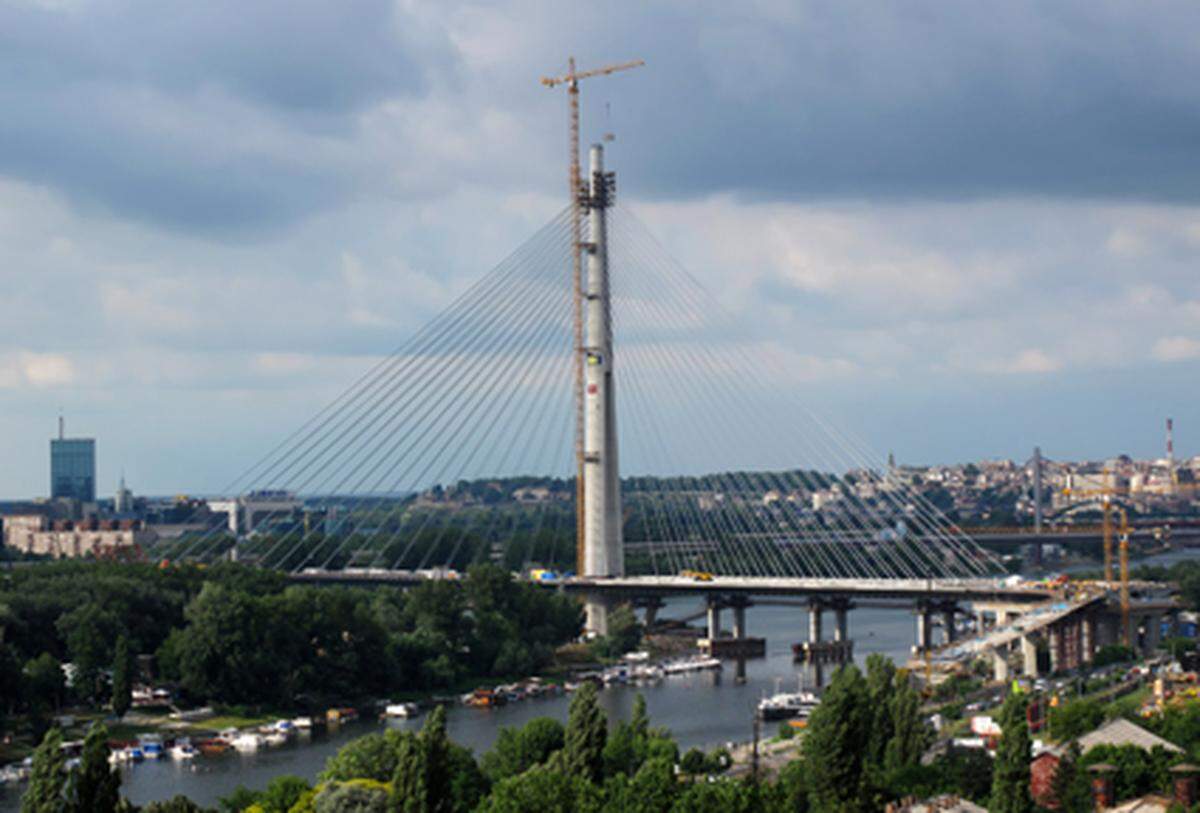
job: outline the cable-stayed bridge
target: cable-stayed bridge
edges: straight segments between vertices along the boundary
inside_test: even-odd
[[[758,339],[755,326],[740,323],[669,255],[637,216],[618,201],[599,146],[593,148],[589,188],[436,317],[226,488],[227,501],[215,505],[229,515],[199,532],[160,543],[153,555],[168,559],[208,561],[230,556],[313,580],[393,581],[452,576],[473,562],[493,560],[523,574],[538,566],[577,574],[558,581],[587,597],[590,629],[602,631],[613,599],[690,592],[725,596],[763,594],[848,597],[873,593],[944,606],[962,599],[1043,600],[1045,592],[1005,585],[996,559],[948,523],[919,493],[891,476],[856,438],[818,417],[795,397],[814,354]],[[577,281],[570,272],[577,249],[586,259]],[[576,238],[577,206],[586,212],[584,231]]]

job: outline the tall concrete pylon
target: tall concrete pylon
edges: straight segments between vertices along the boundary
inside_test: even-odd
[[[612,176],[604,172],[602,145],[592,145],[590,149],[590,176],[588,200],[589,237],[587,251],[586,306],[584,403],[584,577],[624,576],[621,502],[613,372],[613,344],[607,246],[607,213],[613,188]],[[589,597],[587,601],[587,631],[606,635],[608,606],[601,598]]]

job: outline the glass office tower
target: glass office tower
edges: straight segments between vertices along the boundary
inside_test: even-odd
[[[60,438],[51,440],[51,498],[72,498],[85,502],[95,502],[95,472],[96,468],[94,439],[79,439]]]

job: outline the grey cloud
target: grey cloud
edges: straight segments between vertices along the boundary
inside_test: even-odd
[[[435,71],[453,79],[453,54],[441,35],[404,16],[385,0],[363,0],[353,3],[280,2],[172,4],[127,0],[53,10],[18,4],[0,6],[0,68],[8,78],[0,82],[0,173],[64,190],[74,201],[173,229],[249,234],[283,225],[312,212],[335,207],[372,180],[357,140],[358,114],[385,98],[420,98]]]
[[[724,190],[752,197],[798,199],[860,197],[961,199],[1010,195],[1188,201],[1200,200],[1200,89],[1188,79],[1200,70],[1194,35],[1200,28],[1200,6],[1190,3],[1123,4],[1090,2],[967,4],[926,1],[913,3],[800,3],[765,12],[769,4],[711,4],[702,12],[690,6],[661,7],[627,30],[616,13],[601,47],[609,53],[644,55],[651,63],[643,74],[602,95],[619,100],[626,132],[641,148],[631,151],[627,177],[635,191],[666,198]]]

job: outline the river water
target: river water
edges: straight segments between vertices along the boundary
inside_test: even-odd
[[[644,694],[652,725],[668,727],[683,750],[693,746],[707,748],[752,738],[754,708],[763,695],[816,683],[812,668],[793,664],[791,645],[806,638],[807,612],[801,607],[756,606],[747,610],[748,633],[767,638],[767,657],[746,661],[746,682],[734,682],[735,663],[727,660],[724,671],[671,676],[655,685],[636,687],[612,686],[600,691],[600,703],[612,720],[628,719],[636,693]],[[363,721],[314,734],[281,747],[250,754],[231,753],[217,758],[198,758],[188,765],[168,759],[124,767],[122,793],[137,805],[183,793],[201,805],[212,806],[240,785],[260,789],[279,774],[295,774],[312,782],[330,756],[349,740],[388,727],[419,729],[423,721]],[[566,721],[570,696],[528,700],[491,710],[456,707],[449,708],[448,729],[452,738],[481,755],[495,740],[501,726],[519,726],[539,715]],[[860,664],[869,653],[883,653],[902,665],[915,642],[915,619],[908,609],[859,608],[849,613],[850,634],[855,643],[855,658]],[[699,599],[673,599],[661,613],[663,617],[684,617],[702,609]],[[1182,549],[1141,560],[1136,563],[1167,565],[1200,555],[1195,549]],[[24,786],[0,788],[0,813],[16,813]],[[832,619],[827,617],[826,629],[832,628]]]
[[[767,637],[767,657],[746,661],[746,683],[739,684],[734,681],[735,663],[726,662],[724,671],[671,676],[655,685],[639,687],[608,687],[600,692],[600,703],[612,720],[628,718],[636,693],[644,694],[652,725],[668,727],[683,749],[695,746],[710,748],[731,741],[751,739],[754,709],[760,698],[780,688],[793,691],[800,680],[811,686],[816,676],[792,661],[791,645],[806,637],[807,612],[799,607],[755,606],[747,611],[748,634]],[[213,805],[240,785],[260,789],[275,775],[295,774],[312,782],[330,756],[351,739],[390,726],[418,729],[422,718],[410,721],[360,721],[279,747],[250,754],[231,753],[217,758],[199,757],[189,764],[168,759],[137,764],[123,769],[122,793],[137,805],[182,794],[201,804]],[[473,749],[478,757],[492,745],[501,726],[519,726],[535,716],[550,716],[565,722],[570,696],[527,700],[491,710],[457,707],[449,708],[448,729],[452,739]],[[915,640],[915,621],[908,609],[853,609],[848,619],[858,661],[877,651],[902,664]],[[0,813],[16,813],[23,786],[0,789]],[[698,600],[674,600],[661,614],[665,617],[679,617],[702,608]]]

